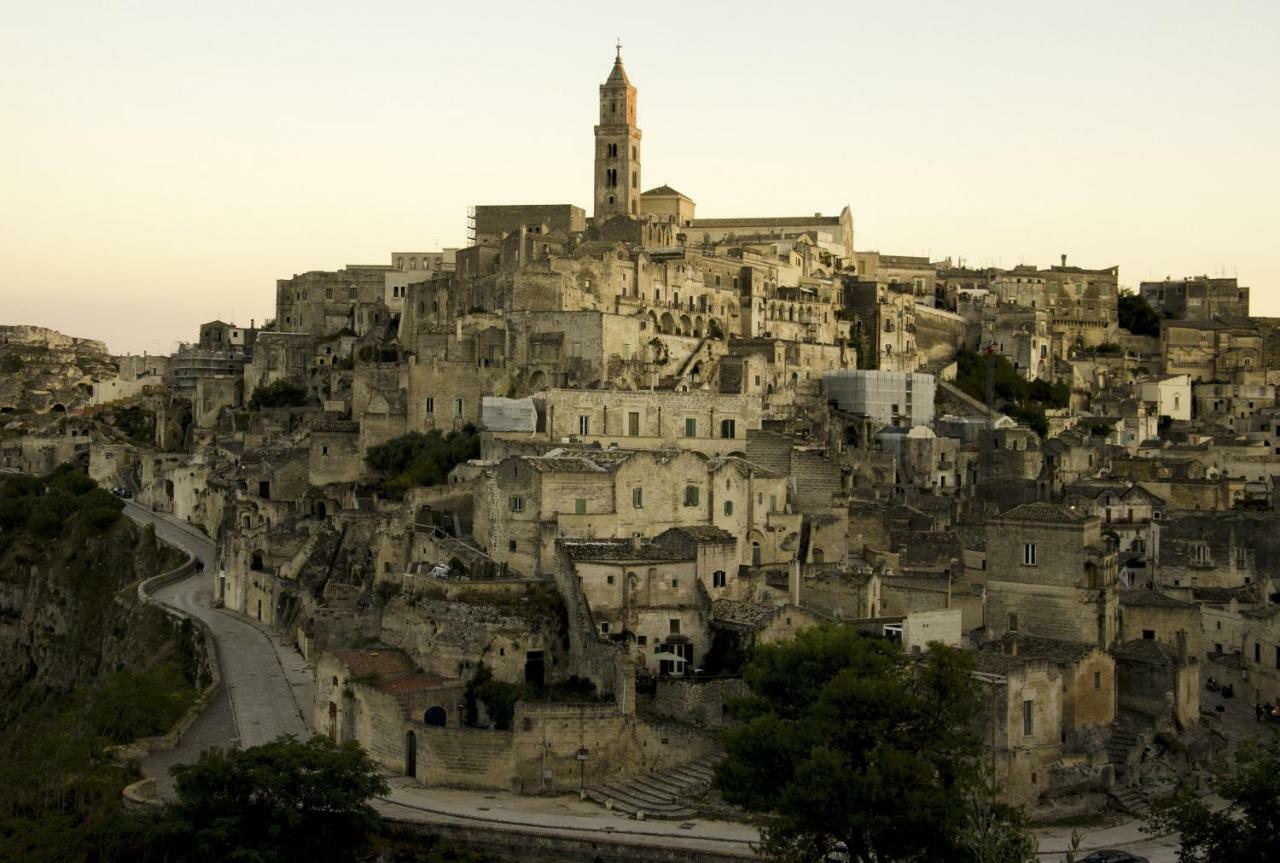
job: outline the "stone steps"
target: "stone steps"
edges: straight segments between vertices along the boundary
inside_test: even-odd
[[[691,818],[696,812],[682,801],[706,793],[712,783],[714,759],[705,758],[698,761],[660,771],[635,775],[628,778],[589,787],[585,794],[590,799],[633,817],[670,819]]]

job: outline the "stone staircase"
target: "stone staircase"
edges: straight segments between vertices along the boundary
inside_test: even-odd
[[[652,773],[638,774],[627,779],[588,787],[586,794],[588,798],[614,810],[635,818],[683,819],[693,817],[696,812],[685,803],[690,798],[702,795],[710,788],[716,757],[710,756],[687,764]]]
[[[1131,815],[1138,816],[1146,814],[1150,808],[1150,798],[1146,793],[1133,786],[1117,786],[1110,792],[1112,797],[1122,810]]]
[[[1134,784],[1130,769],[1134,755],[1145,747],[1151,738],[1151,728],[1147,722],[1131,713],[1119,713],[1106,743],[1106,751],[1114,776],[1114,783],[1109,793],[1117,805],[1124,811],[1133,815],[1143,814],[1149,810],[1150,798],[1140,787]]]

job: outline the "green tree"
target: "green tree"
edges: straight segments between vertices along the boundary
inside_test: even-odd
[[[249,409],[255,411],[269,408],[292,407],[301,407],[307,405],[308,397],[306,389],[286,380],[279,380],[269,384],[255,389],[249,403]]]
[[[1145,298],[1129,289],[1120,291],[1118,302],[1118,320],[1119,326],[1134,335],[1159,336],[1160,330],[1160,317]]]
[[[1000,802],[997,798],[997,789],[988,769],[980,767],[976,780],[969,785],[963,797],[965,815],[958,843],[969,852],[972,863],[1037,863],[1038,842],[1027,828],[1026,817],[1023,812]]]
[[[359,858],[379,828],[380,820],[368,801],[389,790],[376,765],[352,740],[339,745],[319,736],[305,741],[283,736],[267,744],[243,750],[206,750],[195,764],[173,767],[179,801],[157,828],[158,845],[168,850],[171,859],[195,861],[250,861],[268,863],[347,861]]]
[[[480,457],[479,434],[473,425],[467,425],[461,430],[444,434],[434,429],[426,433],[409,433],[370,448],[366,456],[366,464],[387,476],[381,487],[390,495],[400,498],[408,488],[440,484],[446,480],[449,472],[459,463]]]
[[[1269,743],[1245,748],[1238,754],[1235,770],[1213,784],[1213,790],[1228,803],[1224,808],[1213,807],[1188,788],[1155,801],[1147,830],[1154,833],[1177,832],[1180,836],[1179,863],[1235,863],[1246,860],[1255,863],[1277,863],[1280,859],[1280,740],[1272,739]]]
[[[821,861],[836,852],[853,861],[978,859],[964,840],[969,808],[963,801],[981,779],[974,765],[981,746],[973,730],[979,702],[969,656],[936,644],[923,656],[907,657],[892,642],[865,637],[848,627],[824,626],[803,631],[794,641],[757,647],[743,674],[752,694],[734,706],[741,724],[725,733],[726,758],[717,765],[716,780],[725,800],[753,811],[770,813],[762,835],[765,856],[781,861]]]

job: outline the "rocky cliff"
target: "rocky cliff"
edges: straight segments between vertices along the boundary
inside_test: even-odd
[[[115,376],[116,366],[102,341],[76,338],[42,327],[0,325],[0,412],[47,412],[55,410],[71,410],[87,405],[92,394],[92,383]]]
[[[76,471],[65,468],[47,478],[11,477],[0,482],[0,728],[46,702],[50,698],[92,683],[107,672],[160,658],[161,653],[174,650],[173,626],[160,611],[137,603],[135,583],[176,565],[176,555],[157,543],[152,530],[140,528],[119,513],[119,502]]]

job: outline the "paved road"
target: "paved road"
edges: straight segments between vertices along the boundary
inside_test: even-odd
[[[302,659],[294,654],[288,668],[289,655],[277,650],[276,642],[267,631],[244,617],[209,607],[212,594],[212,577],[202,573],[157,590],[153,597],[165,605],[182,611],[206,623],[214,635],[229,703],[233,737],[225,745],[254,746],[267,742],[282,734],[293,734],[303,738],[311,735],[305,717],[310,712],[310,692],[294,692]],[[172,520],[165,514],[153,513],[131,501],[126,506],[126,514],[140,523],[155,525],[157,536],[164,541],[205,561],[211,572],[216,558],[214,543],[194,528]],[[308,691],[310,675],[308,671],[303,678]]]
[[[215,702],[172,754],[161,754],[155,766],[194,759],[200,750],[211,745],[257,745],[285,732],[304,737],[310,733],[305,718],[310,705],[310,671],[295,650],[256,622],[242,616],[208,607],[212,591],[211,578],[196,575],[157,591],[156,599],[207,622],[217,643],[225,681],[225,701]],[[755,827],[741,823],[695,820],[684,822],[628,820],[571,796],[551,799],[422,787],[402,777],[390,777],[393,791],[375,804],[387,816],[430,823],[490,823],[529,832],[587,836],[606,843],[611,835],[628,842],[743,854],[758,837]],[[1084,850],[1117,846],[1149,858],[1152,863],[1175,863],[1177,847],[1173,837],[1151,837],[1141,833],[1141,822],[1133,821],[1085,832]],[[213,542],[195,529],[129,502],[125,512],[138,522],[155,524],[158,537],[199,557],[213,568],[215,553]],[[1062,858],[1070,830],[1039,831],[1042,862],[1054,863]],[[1229,705],[1239,716],[1226,717],[1243,732],[1250,731],[1243,705]]]

